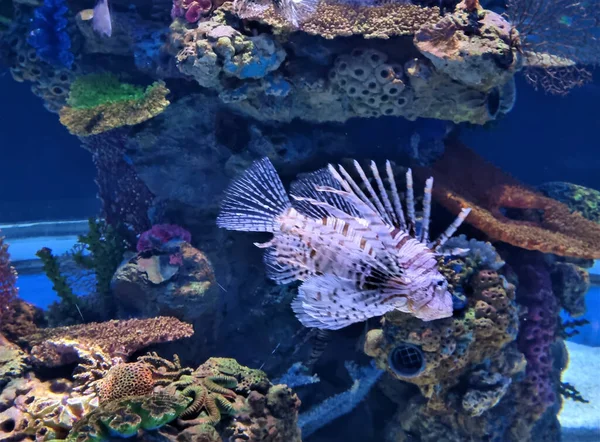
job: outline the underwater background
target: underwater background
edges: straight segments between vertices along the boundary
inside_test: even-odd
[[[144,441],[600,441],[600,250],[600,162],[598,155],[600,77],[594,69],[600,52],[590,20],[599,19],[594,3],[540,0],[472,2],[322,2],[296,24],[286,6],[194,1],[108,2],[0,0],[0,43],[0,145],[4,154],[0,206],[0,440],[79,441],[139,440]],[[431,229],[434,240],[465,206],[473,209],[452,239],[439,252],[436,266],[453,295],[449,316],[422,322],[418,308],[400,306],[382,315],[371,305],[349,304],[367,318],[333,331],[318,313],[304,321],[296,300],[313,303],[306,279],[280,285],[256,243],[270,240],[266,233],[231,232],[216,225],[227,209],[226,190],[264,157],[268,156],[287,190],[304,179],[312,189],[324,183],[304,176],[331,163],[344,165],[366,193],[371,174],[363,183],[348,159],[356,158],[368,173],[368,158],[381,166],[390,159],[403,205],[409,207],[405,172],[411,166],[415,178],[416,232],[406,234],[418,238],[425,222],[424,181],[434,176]],[[559,24],[554,38],[579,38],[585,54],[571,49],[527,68],[529,49],[553,51],[539,35],[518,41],[509,28],[528,30],[534,19],[498,15],[521,4],[549,8]],[[376,80],[376,104],[368,108],[355,96],[351,85],[366,84],[381,68],[395,79]],[[545,70],[565,91],[531,74]],[[385,103],[393,85],[400,91],[393,109]],[[576,3],[583,9],[569,16],[555,13]],[[569,35],[578,19],[580,31]]]

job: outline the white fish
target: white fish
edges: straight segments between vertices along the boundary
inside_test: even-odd
[[[297,27],[313,15],[317,8],[318,0],[234,0],[234,12],[241,18],[257,18],[266,12],[268,8],[272,5],[277,13],[294,26]]]
[[[293,203],[288,196],[271,162],[266,158],[256,162],[239,178],[232,183],[227,191],[217,223],[221,227],[231,230],[269,232],[274,236],[268,243],[255,245],[266,249],[265,258],[269,277],[281,285],[298,280],[304,281],[291,307],[304,326],[335,330],[395,310],[409,313],[425,321],[452,316],[452,300],[447,281],[438,269],[437,251],[456,230],[471,210],[466,208],[436,241],[429,242],[429,223],[433,178],[426,181],[421,228],[417,233],[411,170],[407,171],[406,216],[399,196],[390,163],[386,164],[387,189],[374,162],[370,164],[377,191],[372,185],[358,162],[353,162],[367,195],[342,166],[330,167],[307,175],[290,186]]]
[[[99,34],[108,37],[112,36],[112,25],[110,11],[108,5],[108,0],[98,0],[93,10],[92,25],[93,29]]]

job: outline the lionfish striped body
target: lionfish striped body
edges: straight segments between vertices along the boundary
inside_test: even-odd
[[[374,162],[370,164],[377,191],[357,161],[353,162],[362,182],[362,189],[342,166],[332,166],[309,174],[292,184],[289,198],[272,164],[266,158],[256,162],[228,188],[217,222],[219,226],[230,230],[272,232],[273,238],[266,243],[255,245],[266,249],[265,258],[269,277],[279,284],[303,281],[292,307],[298,318],[305,326],[334,330],[395,310],[406,312],[426,321],[452,316],[452,299],[446,279],[438,270],[437,251],[458,228],[469,212],[466,208],[436,241],[429,242],[429,223],[433,178],[426,181],[422,222],[419,229],[416,221],[411,170],[407,171],[406,217],[396,185],[390,163],[386,163],[387,189]]]

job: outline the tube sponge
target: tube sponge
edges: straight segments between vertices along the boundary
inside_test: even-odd
[[[74,57],[70,50],[71,48],[71,41],[66,29],[68,21],[65,15],[68,9],[64,0],[44,0],[43,5],[35,9],[31,24],[31,29],[27,41],[35,50],[40,59],[52,65],[70,68],[74,62]]]

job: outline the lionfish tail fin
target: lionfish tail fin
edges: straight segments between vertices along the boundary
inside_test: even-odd
[[[217,219],[217,225],[228,230],[266,232],[273,232],[277,227],[277,217],[283,213],[291,207],[291,203],[286,193],[282,183],[274,167],[268,158],[264,158],[253,163],[251,167],[244,172],[242,176],[233,181],[225,193],[225,197],[221,205],[221,211]]]
[[[295,27],[299,27],[304,22],[308,20],[316,11],[319,0],[280,0],[276,8],[279,14]]]
[[[292,308],[300,322],[307,327],[331,330],[341,329],[354,323],[362,322],[372,317],[380,316],[397,308],[401,308],[406,302],[406,297],[384,281],[369,291],[359,287],[355,281],[329,274],[311,277],[300,286],[298,295],[292,303]]]

